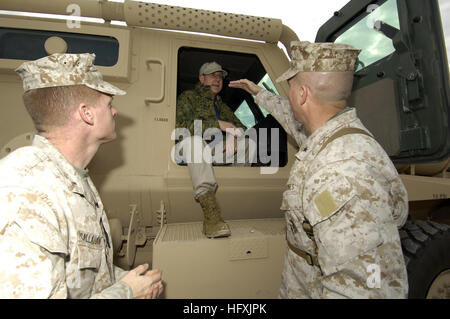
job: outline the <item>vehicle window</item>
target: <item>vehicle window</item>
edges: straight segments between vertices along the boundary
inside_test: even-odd
[[[234,113],[247,128],[251,128],[257,124],[255,117],[251,111],[249,106],[247,102],[244,100]],[[274,85],[271,79],[267,73],[258,84],[260,86],[265,89],[270,91],[275,94],[279,94]],[[265,118],[269,113],[263,107],[259,106],[260,110]]]
[[[58,37],[63,39],[67,44],[67,53],[83,53],[88,52],[96,54],[95,65],[102,66],[113,66],[118,63],[119,49],[119,44],[118,40],[112,37],[95,35],[70,33],[62,32],[22,29],[6,28],[0,28],[0,58],[4,59],[35,60],[49,55],[45,50],[45,41],[51,37]]]
[[[442,26],[443,28],[446,46],[447,54],[449,65],[450,67],[450,1],[446,0],[439,0],[440,11],[441,15]]]
[[[229,88],[228,85],[230,81],[246,78],[266,89],[278,93],[269,75],[257,55],[228,51],[223,51],[189,47],[182,47],[178,50],[177,87],[177,97],[176,128],[182,130],[190,128],[189,135],[194,134],[192,130],[196,120],[201,120],[202,125],[209,125],[210,127],[202,126],[202,131],[209,128],[218,129],[217,117],[211,100],[206,99],[204,90],[199,81],[199,71],[202,65],[207,62],[217,62],[228,74],[223,83],[223,87],[219,94],[222,106],[223,114],[219,114],[221,120],[234,121],[237,126],[245,130],[244,134],[253,140],[257,148],[258,161],[251,166],[260,166],[283,167],[287,164],[287,137],[285,131],[273,117],[268,115],[267,111],[256,104],[253,97],[244,90]],[[215,146],[215,140],[206,140],[203,135],[205,142]],[[174,140],[179,142],[181,138],[177,136]],[[184,161],[176,163],[180,165],[185,165]],[[197,104],[192,108],[193,100]],[[195,111],[198,106],[200,111]]]
[[[358,71],[382,59],[395,51],[392,41],[392,38],[400,28],[397,4],[397,0],[389,0],[381,5],[369,5],[367,9],[370,13],[345,32],[336,38],[335,42],[339,43],[352,45],[357,48],[362,50],[359,56],[359,60],[356,69]]]

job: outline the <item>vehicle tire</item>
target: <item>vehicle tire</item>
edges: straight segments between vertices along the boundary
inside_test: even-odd
[[[414,221],[408,220],[405,225],[400,231],[403,251],[408,274],[409,290],[409,298],[450,298],[450,226],[428,221]]]

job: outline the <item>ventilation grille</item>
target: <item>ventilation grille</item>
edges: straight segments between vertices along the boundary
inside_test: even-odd
[[[274,19],[235,14],[225,13],[220,12],[187,8],[134,1],[125,2],[125,18],[128,25],[137,26],[184,31],[197,32],[257,40],[276,43],[280,38],[282,31],[282,23],[280,19]]]
[[[203,239],[205,237],[202,233],[202,223],[191,223],[189,224],[171,224],[167,225],[167,228],[162,239],[162,242],[185,241],[195,241]]]
[[[231,239],[254,238],[264,236],[271,236],[284,235],[285,231],[285,223],[284,219],[257,219],[253,220],[241,220],[227,221],[232,233]],[[203,227],[202,222],[197,222],[193,223],[167,224],[165,231],[161,239],[162,242],[187,241],[193,241],[204,240],[205,238],[202,232]]]

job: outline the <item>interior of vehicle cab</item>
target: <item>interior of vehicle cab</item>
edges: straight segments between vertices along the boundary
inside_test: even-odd
[[[264,109],[256,104],[253,97],[248,93],[243,90],[229,88],[227,84],[231,81],[246,78],[258,84],[264,88],[278,94],[277,90],[258,57],[252,54],[187,47],[182,47],[178,52],[178,65],[177,96],[187,90],[192,90],[199,81],[199,69],[203,63],[214,61],[218,63],[228,72],[228,76],[224,80],[223,88],[220,94],[221,98],[232,110],[244,126],[248,129],[254,128],[257,134],[258,156],[258,161],[251,166],[271,166],[284,167],[287,163],[287,137],[285,131],[273,117]],[[278,132],[278,145],[276,148],[279,153],[279,164],[268,162],[264,158],[264,154],[271,155],[271,144],[272,138],[271,134],[276,131]],[[263,147],[264,151],[259,150]]]

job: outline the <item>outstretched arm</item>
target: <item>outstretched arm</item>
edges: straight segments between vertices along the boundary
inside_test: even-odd
[[[240,79],[242,80],[232,81],[229,83],[229,87],[233,88],[237,88],[242,89],[255,96],[262,90],[264,90],[259,86],[257,85],[253,82],[249,80],[245,79]]]
[[[298,145],[302,144],[306,138],[306,137],[303,131],[303,126],[301,123],[297,122],[287,99],[281,96],[272,93],[260,87],[250,80],[244,79],[235,81],[231,81],[228,87],[242,89],[255,96],[255,102],[266,109],[283,127],[287,133],[295,139]]]

